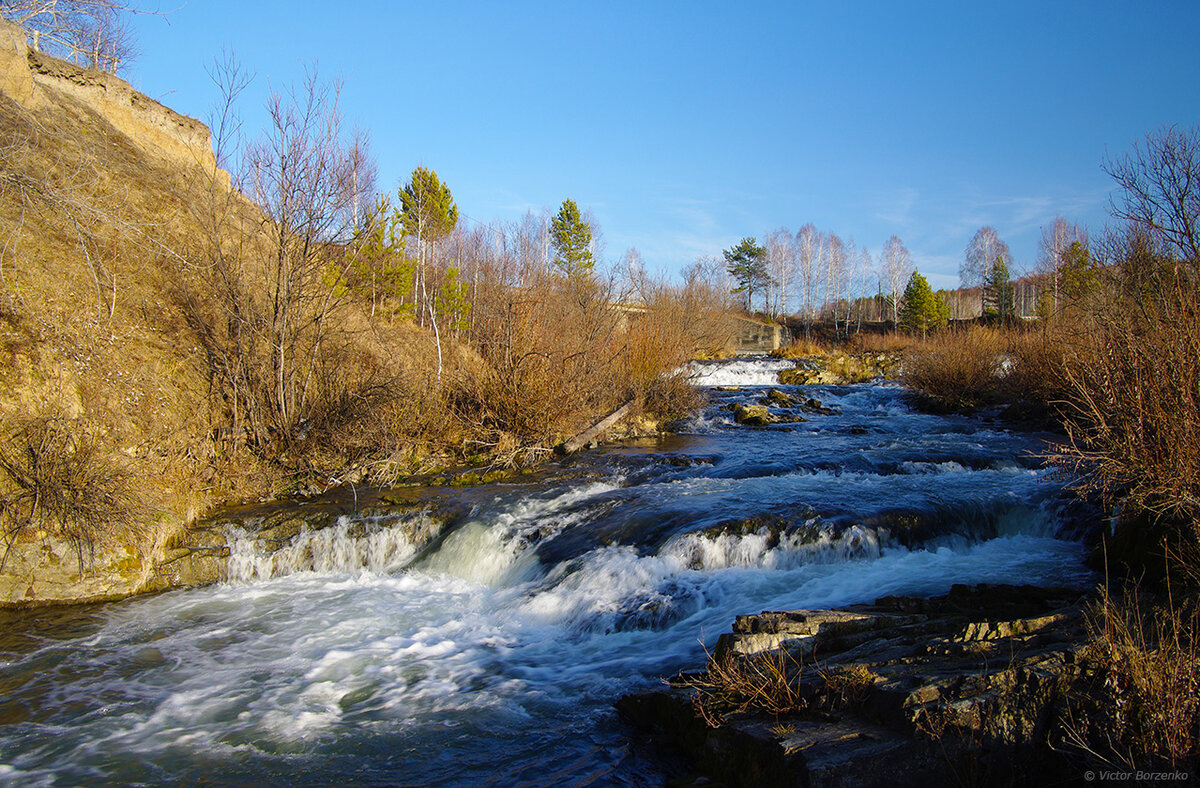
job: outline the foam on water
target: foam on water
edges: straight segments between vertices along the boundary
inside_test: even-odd
[[[797,366],[795,361],[771,359],[737,359],[732,361],[716,364],[709,362],[692,362],[687,368],[689,378],[694,385],[710,387],[721,386],[763,386],[778,385],[778,372]]]
[[[345,519],[323,532],[305,531],[275,550],[245,531],[231,534],[230,583],[107,606],[89,633],[70,633],[4,659],[3,688],[11,723],[0,726],[0,780],[31,784],[274,783],[324,785],[343,780],[382,785],[526,784],[531,785],[654,784],[664,780],[627,748],[610,704],[624,692],[656,686],[660,677],[701,664],[704,651],[739,613],[859,603],[890,594],[940,594],[956,583],[1072,583],[1086,580],[1080,545],[1051,538],[1058,524],[1052,487],[1044,472],[1019,467],[1010,437],[907,412],[889,389],[839,387],[821,393],[854,419],[878,411],[891,433],[868,444],[844,443],[834,428],[803,435],[725,430],[698,450],[729,454],[708,463],[669,465],[678,476],[557,481],[536,489],[498,488],[426,554],[418,554],[412,521]],[[949,511],[968,526],[907,548],[869,516],[901,503],[922,511]],[[708,522],[837,505],[839,523],[798,514],[787,528],[706,528]],[[654,526],[659,517],[683,524],[653,540],[623,542],[611,528],[592,542],[579,536],[614,519]],[[819,439],[849,452],[836,467],[797,470],[786,461]],[[541,546],[576,545],[543,564]],[[976,514],[991,524],[982,537],[969,527]],[[870,471],[842,467],[869,454]]]
[[[413,535],[435,532],[437,525],[423,514],[411,517],[371,518],[340,517],[335,525],[324,529],[313,530],[306,526],[282,548],[273,549],[263,544],[257,534],[240,527],[230,526],[227,537],[230,553],[227,563],[227,578],[236,582],[263,580],[303,571],[323,573],[340,573],[361,571],[386,572],[403,567],[416,553],[419,545]]]

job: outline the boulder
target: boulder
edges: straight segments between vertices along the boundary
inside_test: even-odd
[[[784,408],[795,407],[795,401],[789,396],[783,392],[777,389],[772,389],[766,394],[765,398],[768,404]]]
[[[771,414],[766,406],[753,404],[739,404],[734,411],[734,419],[736,423],[747,426],[765,426],[776,423],[777,419]]]

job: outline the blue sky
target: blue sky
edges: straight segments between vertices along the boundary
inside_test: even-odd
[[[394,192],[418,164],[434,168],[452,190],[462,214],[482,223],[519,219],[527,209],[553,211],[568,196],[594,213],[611,259],[636,246],[651,269],[674,274],[702,254],[717,255],[743,237],[812,223],[877,252],[892,233],[900,236],[934,286],[955,286],[963,250],[977,228],[990,223],[1011,246],[1018,269],[1034,265],[1040,229],[1060,214],[1098,231],[1106,222],[1110,185],[1101,163],[1165,124],[1195,125],[1200,119],[1200,2],[723,2],[343,2],[188,0],[170,16],[137,19],[141,55],[125,75],[135,87],[182,113],[206,120],[218,93],[205,70],[225,47],[257,76],[241,102],[248,132],[262,123],[258,108],[270,87],[287,87],[315,60],[323,76],[343,80],[342,108],[347,120],[369,131],[379,167],[379,188]]]

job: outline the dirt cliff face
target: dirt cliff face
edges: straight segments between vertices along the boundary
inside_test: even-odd
[[[36,51],[27,45],[25,32],[18,26],[0,19],[0,90],[26,109],[32,110],[69,95],[104,116],[113,127],[127,136],[148,154],[180,163],[215,168],[210,129],[201,122],[180,114],[137,92],[125,81],[113,75],[92,69],[86,69]]]
[[[21,28],[0,20],[0,467],[0,518],[0,604],[55,602],[118,597],[162,586],[164,560],[185,524],[228,493],[213,483],[213,458],[204,440],[211,430],[204,362],[171,295],[169,271],[189,264],[189,245],[204,234],[204,206],[229,194],[229,175],[217,168],[208,127],[138,93],[121,79],[32,51]],[[65,492],[60,512],[50,512],[29,479],[50,474]],[[119,477],[106,490],[121,507],[109,507],[90,493]],[[93,462],[88,468],[74,460],[86,454]],[[79,502],[92,511],[79,518]],[[119,523],[106,516],[120,508]]]

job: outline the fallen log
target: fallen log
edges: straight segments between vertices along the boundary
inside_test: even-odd
[[[630,400],[619,408],[574,437],[555,447],[555,452],[561,455],[567,455],[572,454],[587,446],[602,433],[627,415],[633,408],[636,400]]]

